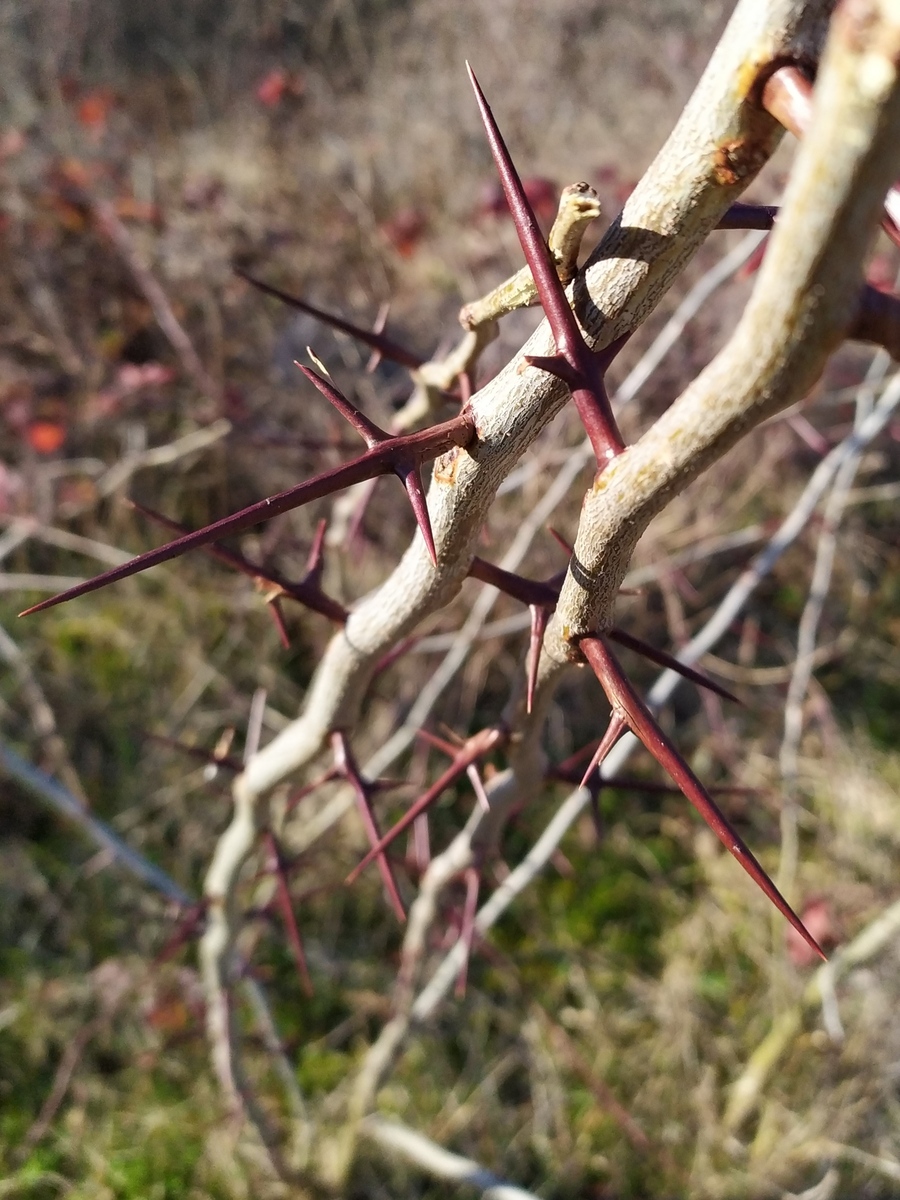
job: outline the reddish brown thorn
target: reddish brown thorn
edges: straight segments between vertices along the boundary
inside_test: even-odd
[[[352,754],[346,735],[343,731],[336,731],[331,734],[336,766],[352,786],[356,794],[358,810],[372,848],[366,861],[377,858],[382,880],[395,913],[401,922],[405,921],[406,915],[394,874],[381,841],[381,836],[374,815],[371,803],[373,784],[363,778]],[[348,876],[348,883],[352,881]]]
[[[200,747],[188,745],[177,740],[158,734],[149,733],[145,736],[150,740],[177,750],[210,766],[217,768],[224,768],[234,773],[240,773],[243,769],[243,764],[237,759],[224,754],[208,751]]]
[[[270,868],[275,877],[277,902],[288,936],[302,986],[308,997],[313,995],[313,989],[299,927],[296,918],[279,846],[272,831],[265,831],[264,838],[270,859]]]
[[[544,605],[552,609],[555,605],[559,594],[559,586],[533,581],[504,569],[475,555],[470,564],[468,574],[473,578],[493,586],[505,594],[526,604]]]
[[[617,627],[613,627],[608,631],[607,636],[658,665],[674,671],[683,677],[729,701],[740,704],[740,700],[724,687],[700,672],[683,663],[674,656],[653,646]]]
[[[138,556],[126,563],[24,610],[19,616],[29,615],[86,594],[232,534],[257,525],[271,518],[364,480],[394,471],[398,461],[426,462],[453,448],[470,445],[476,435],[473,418],[467,411],[442,424],[410,434],[398,436],[351,461],[328,471],[158,548]]]
[[[419,529],[429,554],[433,566],[437,569],[437,554],[426,499],[418,466],[413,465],[405,468],[398,468],[396,472],[403,483]]]
[[[797,137],[801,138],[809,128],[812,118],[812,84],[797,66],[789,64],[781,67],[768,77],[762,90],[762,105],[776,120]]]
[[[567,541],[561,533],[553,527],[547,526],[548,531],[569,558],[571,557],[574,551],[573,545]]]
[[[544,371],[562,380],[572,391],[580,385],[580,378],[577,372],[561,354],[550,356],[524,355],[524,360],[528,365]]]
[[[463,742],[451,742],[424,728],[420,728],[415,735],[418,739],[424,742],[428,745],[436,748],[452,759],[456,756]],[[457,737],[454,733],[452,736]]]
[[[579,646],[604,689],[615,714],[623,718],[633,732],[663,767],[720,840],[764,893],[817,954],[824,960],[824,952],[806,928],[713,800],[632,686],[603,638],[597,635],[581,638]]]
[[[296,297],[261,281],[241,269],[236,269],[236,274],[257,289],[280,300],[284,303],[309,315],[371,347],[378,354],[411,370],[416,370],[423,365],[424,361],[383,335],[380,330],[369,331],[354,325],[335,315],[327,313]]]
[[[586,787],[589,779],[593,773],[602,763],[626,729],[627,723],[621,715],[613,711],[606,730],[589,762],[588,766],[584,772],[579,785],[582,788]]]
[[[267,593],[266,600],[270,604],[284,595],[325,616],[337,624],[345,624],[348,615],[347,610],[319,589],[317,579],[311,579],[309,572],[301,583],[293,584],[276,572],[261,567],[251,562],[241,554],[225,547],[213,543],[203,547],[211,556],[252,579],[260,589]],[[168,529],[185,535],[189,533],[187,527],[131,499],[129,505],[143,515]],[[281,631],[283,624],[276,619],[276,627]]]
[[[205,898],[195,903],[190,905],[180,914],[175,928],[154,959],[154,966],[158,968],[172,959],[182,947],[199,934],[204,921],[208,903]]]
[[[541,583],[529,580],[475,556],[470,564],[468,575],[494,586],[505,593],[529,605],[531,612],[531,630],[527,660],[527,686],[526,701],[527,713],[531,712],[534,697],[541,647],[549,615],[555,608],[565,571],[560,573],[547,583]]]
[[[279,595],[267,598],[266,603],[280,640],[281,644],[284,649],[290,649],[290,637],[286,625]]]
[[[329,402],[362,437],[369,450],[390,440],[390,435],[367,417],[336,388],[331,381],[318,372],[295,360],[294,364]]]
[[[720,219],[716,227],[720,230],[772,230],[780,209],[776,206],[748,204],[737,202],[733,204]]]
[[[322,786],[340,777],[342,773],[333,767],[315,780],[303,786],[289,796],[285,809],[285,816],[289,815],[305,798]]]
[[[593,447],[598,465],[601,469],[625,448],[616,424],[603,379],[612,355],[622,346],[624,339],[619,339],[614,350],[609,346],[598,358],[588,349],[557,272],[552,256],[529,203],[522,184],[489,106],[471,67],[467,68],[508,205],[543,308],[551,328],[559,354],[573,371],[569,384],[577,410]]]
[[[411,649],[422,639],[422,635],[414,635],[400,641],[377,662],[373,671],[373,679],[386,670]]]
[[[455,996],[460,999],[465,997],[468,967],[474,940],[475,922],[480,884],[479,870],[471,865],[465,872],[466,892],[458,940],[463,945],[464,955],[455,986]]]
[[[423,728],[416,732],[416,736],[427,744],[440,750],[451,759],[455,759],[466,743],[460,739],[455,744],[443,739]],[[488,811],[491,806],[476,766],[474,762],[466,768],[466,772],[480,805],[484,811]]]
[[[773,117],[798,138],[802,138],[811,125],[813,110],[813,85],[798,66],[789,64],[778,69],[766,80],[762,94],[762,105]],[[882,220],[882,228],[894,244],[900,247],[900,180],[889,189],[884,202],[885,215]]]
[[[364,869],[396,839],[418,817],[434,804],[446,788],[467,771],[468,767],[503,741],[507,735],[506,730],[494,725],[474,735],[455,751],[452,763],[426,792],[410,807],[405,814],[349,874],[346,882],[351,885]],[[435,735],[425,735],[430,740]]]
[[[296,362],[303,373],[362,436],[370,450],[392,441],[391,436],[384,431],[352,405],[329,381],[316,372]],[[417,523],[434,567],[437,568],[437,555],[424,492],[417,461],[403,462],[398,460],[392,468],[404,485]]]
[[[531,715],[535,695],[540,657],[544,636],[550,613],[546,607],[537,605],[530,605],[531,623],[526,669],[527,673],[526,704],[526,712]]]

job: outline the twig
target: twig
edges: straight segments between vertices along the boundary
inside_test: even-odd
[[[808,984],[799,1003],[781,1014],[775,1021],[770,1032],[753,1053],[743,1071],[733,1085],[724,1120],[725,1129],[735,1133],[755,1108],[767,1081],[775,1067],[801,1029],[806,1015],[820,1005],[823,994],[853,968],[873,958],[900,934],[900,900],[885,910],[859,933],[849,944],[837,951],[829,962],[820,967]]]
[[[810,587],[798,627],[797,651],[786,698],[783,736],[779,757],[784,796],[781,813],[781,849],[777,879],[780,889],[789,892],[793,887],[799,850],[797,825],[798,809],[796,795],[800,740],[803,727],[803,708],[815,665],[817,632],[827,597],[837,545],[837,534],[848,496],[861,463],[862,449],[846,457],[836,474],[823,515]],[[872,362],[858,393],[854,425],[857,429],[872,409],[873,389],[887,373],[890,357],[882,350]]]
[[[474,1161],[446,1150],[420,1133],[409,1128],[392,1119],[371,1115],[361,1123],[360,1133],[383,1149],[400,1155],[437,1178],[450,1180],[479,1190],[487,1200],[539,1200],[534,1194],[504,1180]]]
[[[212,378],[200,359],[185,329],[178,320],[160,283],[142,261],[130,233],[109,202],[88,197],[88,203],[99,226],[117,249],[150,306],[161,330],[176,352],[184,368],[202,395],[218,404],[221,398],[221,388]]]
[[[231,433],[231,422],[220,418],[210,425],[191,432],[165,445],[127,454],[104,474],[97,484],[97,494],[102,497],[110,495],[125,484],[138,470],[168,465],[218,442]]]
[[[179,906],[189,906],[194,900],[163,871],[138,852],[129,847],[107,824],[92,814],[79,799],[53,778],[28,762],[7,744],[0,742],[0,763],[5,771],[33,794],[80,828],[83,833],[101,849],[108,853],[111,860],[119,863],[137,878]]]

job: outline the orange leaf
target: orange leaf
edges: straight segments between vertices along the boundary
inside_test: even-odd
[[[54,421],[38,420],[31,423],[26,430],[26,440],[37,453],[44,455],[49,455],[57,452],[64,443],[66,434],[62,425]]]
[[[102,136],[105,131],[107,125],[109,114],[115,103],[115,96],[109,88],[99,88],[85,94],[79,102],[76,109],[77,118],[81,125],[98,137]]]

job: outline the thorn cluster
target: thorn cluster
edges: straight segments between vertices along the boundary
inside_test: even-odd
[[[477,760],[505,742],[508,736],[507,730],[498,724],[487,728],[475,734],[456,747],[430,734],[421,735],[452,756],[452,763],[388,832],[375,843],[368,853],[348,876],[346,882],[351,885],[376,857],[380,861],[387,847],[420,816],[434,804],[445,790],[464,774],[471,776],[470,772]],[[488,807],[488,802],[479,778],[477,785],[473,784],[480,803]]]
[[[287,648],[290,642],[284,620],[281,602],[283,598],[291,599],[341,625],[345,624],[348,614],[347,610],[335,600],[325,594],[321,587],[324,541],[327,522],[323,519],[318,525],[308,558],[306,574],[299,582],[288,581],[280,573],[253,563],[240,553],[212,542],[204,547],[208,554],[252,580],[268,605],[283,646]],[[185,536],[190,532],[187,527],[136,501],[130,501],[131,506],[149,519]]]
[[[374,426],[322,377],[307,368],[300,368],[363,435],[369,449],[362,455],[200,529],[187,534],[24,610],[23,616],[43,610],[83,595],[196,549],[357,483],[389,473],[398,474],[404,483],[431,556],[435,562],[434,544],[418,470],[421,465],[454,448],[470,446],[476,435],[473,417],[466,409],[446,422],[417,432],[392,436]]]
[[[295,583],[224,546],[220,540],[349,486],[392,474],[401,479],[432,565],[439,563],[421,476],[421,465],[455,448],[468,448],[476,439],[475,421],[467,406],[473,387],[473,357],[456,377],[464,408],[452,419],[414,433],[387,432],[367,417],[337,389],[310,351],[318,370],[297,364],[303,374],[364,440],[366,451],[351,460],[195,531],[138,504],[133,507],[178,535],[173,541],[33,606],[28,613],[46,609],[200,548],[252,579],[261,590],[284,643],[288,643],[281,601],[292,599],[343,626],[349,612],[321,589],[324,522],[319,525],[303,580]],[[601,683],[612,707],[609,723],[583,774],[574,774],[584,752],[556,768],[555,774],[590,787],[599,826],[598,794],[603,786],[632,786],[632,781],[603,779],[598,769],[618,739],[630,729],[643,743],[759,887],[817,954],[822,951],[705,789],[624,674],[609,644],[612,640],[732,701],[736,697],[708,677],[617,627],[579,639],[578,649]],[[502,136],[474,73],[468,70],[505,195],[535,287],[557,347],[554,355],[525,357],[527,364],[556,376],[568,386],[601,472],[625,449],[605,387],[605,373],[629,335],[622,336],[598,353],[589,347]],[[376,859],[385,891],[400,922],[406,914],[387,848],[465,774],[485,810],[490,804],[476,764],[508,741],[511,732],[499,722],[456,744],[421,730],[420,738],[447,754],[451,762],[385,835],[381,833],[373,808],[375,794],[395,785],[392,781],[364,779],[344,730],[331,730],[334,767],[289,800],[288,812],[314,788],[330,780],[345,779],[353,789],[371,848],[346,879],[350,884]],[[528,605],[531,611],[526,700],[528,712],[533,708],[541,650],[548,621],[557,604],[566,571],[539,583],[474,557],[468,573]],[[424,375],[425,362],[384,335],[385,310],[372,330],[365,330],[241,271],[236,272],[253,287],[344,332],[372,348],[372,363],[383,357]],[[808,126],[811,86],[795,67],[785,67],[771,75],[763,90],[763,106],[800,134]],[[272,830],[263,834],[280,909],[304,989],[312,991],[305,953],[288,886],[289,870]],[[721,228],[771,228],[778,210],[736,203],[720,223]],[[465,898],[459,934],[469,960],[481,877],[473,866],[465,871]],[[900,246],[900,190],[894,187],[888,197],[885,229]],[[239,771],[241,765],[221,754],[214,763]],[[410,646],[409,640],[397,647],[379,668]],[[193,925],[203,918],[203,909],[187,914]],[[464,987],[465,964],[457,986]]]

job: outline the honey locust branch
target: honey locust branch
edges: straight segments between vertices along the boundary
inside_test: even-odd
[[[205,885],[210,914],[201,952],[211,1038],[220,1075],[230,1081],[232,1060],[239,1052],[239,1030],[229,998],[234,944],[240,923],[235,884],[267,818],[265,799],[278,783],[316,757],[332,730],[356,728],[364,693],[379,658],[457,591],[469,569],[475,541],[499,485],[566,400],[564,383],[542,371],[523,368],[525,354],[544,358],[555,350],[544,324],[520,354],[469,402],[477,439],[465,449],[452,450],[436,461],[428,502],[438,564],[433,569],[423,542],[416,538],[387,582],[351,613],[345,627],[332,639],[311,685],[303,713],[252,759],[234,784],[234,819],[218,844]],[[766,66],[791,57],[816,59],[832,5],[791,0],[742,0],[695,93],[669,139],[573,286],[579,318],[594,349],[601,349],[630,331],[649,314],[712,229],[718,224],[779,142],[779,123],[754,103],[753,89]],[[528,722],[516,730],[519,743],[513,753],[515,787],[522,801],[534,794],[542,774],[521,769],[527,760],[541,757],[536,736],[547,704],[538,702]],[[336,1169],[325,1139],[322,1148],[326,1174]],[[341,1176],[348,1160],[339,1154],[337,1170]]]

